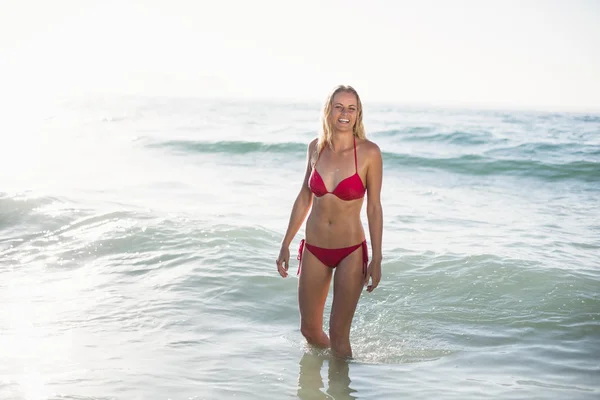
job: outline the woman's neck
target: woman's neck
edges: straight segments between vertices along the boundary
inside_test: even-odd
[[[334,132],[331,145],[331,150],[335,152],[341,152],[353,147],[354,145],[354,136],[352,132],[344,132],[342,133]]]

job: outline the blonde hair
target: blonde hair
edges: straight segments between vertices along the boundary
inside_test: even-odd
[[[363,110],[360,98],[356,90],[352,86],[344,85],[337,85],[332,91],[327,98],[324,104],[321,116],[321,131],[318,140],[315,153],[313,154],[312,163],[314,165],[319,155],[326,145],[332,146],[333,136],[334,132],[333,127],[329,119],[332,110],[333,100],[336,94],[340,92],[346,92],[354,94],[357,100],[357,115],[353,131],[354,136],[360,139],[366,139],[366,135],[363,123]]]

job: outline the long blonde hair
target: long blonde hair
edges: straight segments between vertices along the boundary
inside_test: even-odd
[[[346,92],[354,94],[357,100],[357,115],[355,124],[353,128],[353,132],[354,136],[360,139],[366,139],[365,129],[363,123],[363,110],[360,98],[356,90],[352,86],[344,85],[337,85],[329,95],[324,104],[321,116],[321,131],[318,140],[315,153],[313,154],[312,161],[313,166],[315,164],[318,156],[326,145],[332,146],[333,136],[334,132],[333,127],[329,119],[332,110],[333,100],[336,94],[340,92]]]

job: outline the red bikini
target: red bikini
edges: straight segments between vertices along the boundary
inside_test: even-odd
[[[316,168],[316,161],[308,183],[311,192],[317,197],[321,197],[327,194],[332,194],[345,201],[355,200],[364,197],[366,190],[358,173],[357,164],[357,158],[355,138],[354,139],[355,174],[343,180],[337,185],[333,191],[328,191],[319,173]],[[300,261],[298,270],[298,274],[300,273],[302,261],[302,254],[305,247],[325,265],[331,268],[335,268],[343,259],[360,247],[362,247],[363,253],[363,275],[366,275],[368,260],[368,250],[366,240],[359,244],[347,247],[334,249],[321,248],[307,243],[302,238],[297,258]]]
[[[358,173],[357,166],[357,157],[355,139],[354,140],[354,148],[355,168],[356,170],[355,174],[341,181],[332,192],[328,191],[319,173],[316,169],[316,162],[309,180],[309,187],[316,197],[321,197],[327,194],[332,194],[345,201],[355,200],[364,197],[366,189]]]

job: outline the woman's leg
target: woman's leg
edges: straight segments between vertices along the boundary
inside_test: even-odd
[[[353,357],[349,339],[351,326],[357,304],[364,286],[363,263],[363,247],[359,248],[342,260],[336,269],[334,280],[334,294],[330,322],[330,341],[333,354],[338,357],[345,358]]]
[[[323,312],[332,276],[332,269],[326,266],[304,247],[302,258],[302,265],[299,280],[298,293],[299,307],[301,319],[301,331],[308,343],[319,347],[328,348],[330,345],[329,339],[323,330]]]

